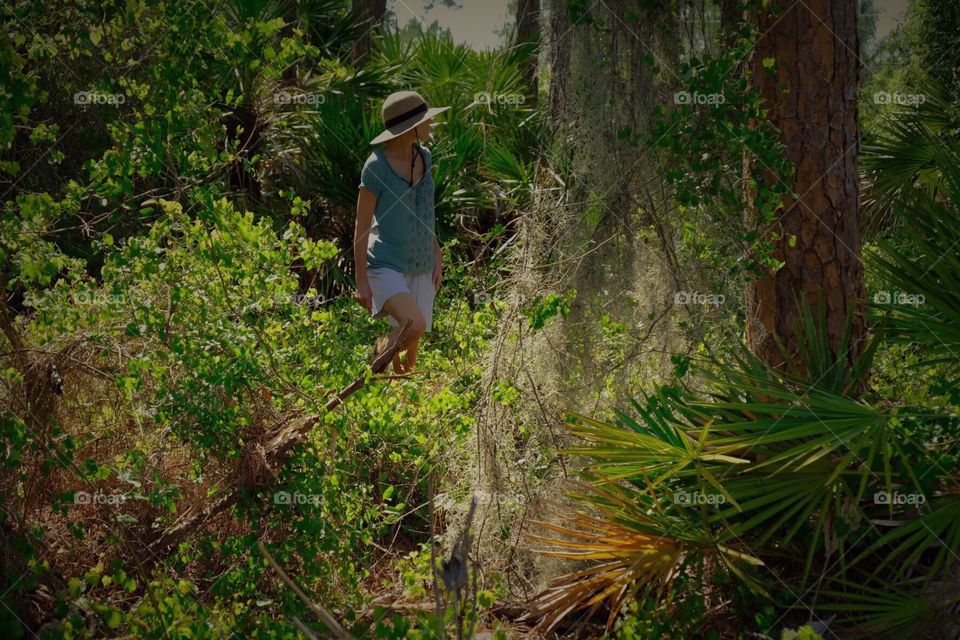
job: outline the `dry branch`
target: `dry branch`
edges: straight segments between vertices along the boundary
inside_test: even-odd
[[[263,487],[272,476],[272,470],[281,464],[291,449],[305,438],[313,426],[321,420],[324,414],[316,414],[300,418],[267,438],[248,443],[228,481],[226,491],[202,509],[189,515],[163,532],[160,537],[149,545],[149,557],[159,558],[172,547],[188,536],[206,527],[212,519],[237,503],[246,490]],[[412,322],[408,320],[393,342],[376,358],[371,366],[373,373],[381,373],[393,359],[404,343]],[[367,376],[359,376],[326,403],[324,413],[332,411],[367,383]]]

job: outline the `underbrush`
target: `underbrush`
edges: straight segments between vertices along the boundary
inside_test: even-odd
[[[426,502],[428,477],[441,484],[446,472],[444,452],[473,427],[471,412],[479,358],[493,322],[491,311],[465,303],[461,279],[446,281],[437,302],[434,329],[423,338],[416,375],[402,379],[372,379],[335,412],[323,413],[323,402],[357,377],[370,376],[367,360],[374,338],[389,329],[385,321],[374,321],[350,298],[314,303],[316,292],[299,293],[290,266],[295,258],[320,266],[332,255],[328,247],[305,239],[295,223],[281,235],[221,200],[197,218],[187,218],[175,203],[161,203],[165,211],[147,236],[129,239],[110,251],[100,284],[80,276],[28,301],[34,310],[14,326],[20,346],[4,374],[10,409],[4,415],[3,528],[16,556],[8,559],[8,583],[0,623],[16,638],[42,625],[44,638],[157,637],[298,637],[291,618],[311,619],[306,606],[277,582],[255,545],[261,540],[301,586],[346,624],[365,630],[371,622],[369,583],[402,549],[430,538]],[[282,465],[259,468],[255,455],[265,438],[296,419],[313,414],[321,416],[309,437]],[[249,465],[250,481],[231,510],[188,532],[166,553],[153,546],[162,533],[230,491]]]

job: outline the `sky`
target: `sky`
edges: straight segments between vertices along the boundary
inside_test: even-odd
[[[459,8],[449,9],[437,0],[432,10],[428,12],[424,11],[425,0],[388,0],[387,7],[396,13],[398,25],[404,25],[415,15],[424,18],[426,24],[430,24],[435,18],[442,27],[449,28],[455,41],[469,44],[477,49],[492,48],[499,44],[499,37],[493,29],[502,29],[508,20],[508,0],[459,0]]]
[[[446,7],[438,0],[434,2],[434,7],[429,11],[423,10],[427,0],[388,0],[387,6],[395,11],[399,25],[406,24],[412,17],[419,16],[425,20],[425,24],[429,24],[436,19],[441,26],[449,28],[455,41],[468,44],[478,49],[495,47],[499,42],[499,35],[493,30],[501,29],[508,21],[512,23],[513,19],[508,10],[508,0],[458,0],[459,8],[451,9]],[[903,14],[909,0],[873,0],[881,13],[878,29],[878,37],[882,37],[894,27],[898,18]]]
[[[877,30],[877,34],[878,38],[882,37],[895,27],[897,19],[903,15],[908,4],[908,0],[875,0],[875,5],[881,12]]]

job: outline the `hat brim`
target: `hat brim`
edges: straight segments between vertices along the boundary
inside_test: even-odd
[[[421,123],[449,109],[451,107],[436,107],[430,108],[425,112],[391,127],[387,129],[370,141],[371,145],[381,143],[399,136],[414,128]]]

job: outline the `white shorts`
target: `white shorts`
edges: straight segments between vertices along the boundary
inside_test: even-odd
[[[372,315],[376,318],[387,316],[390,325],[398,327],[399,323],[383,309],[383,305],[389,298],[398,293],[406,292],[412,294],[425,320],[426,331],[430,333],[432,326],[432,317],[434,300],[436,291],[432,281],[432,271],[416,274],[402,274],[388,266],[368,269],[368,279],[372,294]]]

